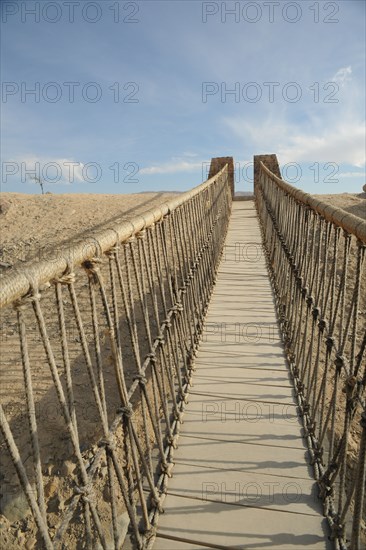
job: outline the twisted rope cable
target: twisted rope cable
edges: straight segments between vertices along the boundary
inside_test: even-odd
[[[293,377],[300,409],[306,429],[306,435],[325,512],[332,531],[332,537],[340,549],[346,550],[348,539],[352,548],[360,549],[366,538],[366,532],[362,510],[364,506],[365,454],[365,409],[364,392],[366,380],[360,372],[361,360],[366,354],[366,329],[361,306],[362,290],[366,282],[363,268],[366,240],[366,223],[360,219],[323,203],[286,183],[261,164],[258,181],[255,187],[256,202],[271,280],[274,287],[277,308],[286,354]],[[353,261],[352,253],[357,246],[357,251]],[[324,467],[324,452],[328,458]]]
[[[12,428],[1,409],[1,428],[8,451],[28,500],[36,524],[46,548],[62,548],[76,528],[82,544],[92,548],[98,541],[103,548],[120,548],[122,543],[119,521],[122,506],[128,512],[129,531],[134,548],[142,549],[153,540],[166,489],[167,480],[172,474],[173,458],[194,364],[194,360],[226,233],[230,212],[231,198],[228,182],[228,170],[226,166],[221,172],[197,188],[154,211],[114,227],[107,227],[84,242],[73,243],[51,263],[41,262],[24,268],[24,272],[5,277],[0,297],[0,305],[5,306],[21,299],[35,317],[52,383],[72,447],[70,458],[76,463],[70,498],[59,514],[57,527],[51,537],[48,525],[47,499],[42,496],[44,480],[42,471],[39,432],[44,427],[37,422],[32,387],[34,356],[27,357],[27,348],[36,346],[31,331],[26,330],[30,317],[19,312],[21,353],[31,434],[34,475],[37,487],[37,499],[33,497],[32,482],[24,467],[24,460],[12,435]],[[80,437],[83,421],[79,398],[75,398],[80,363],[90,394],[86,393],[98,413],[94,428],[102,433],[96,447],[81,453]],[[99,510],[99,495],[103,487],[108,487],[108,512]],[[135,371],[128,388],[127,357],[132,352]],[[76,327],[78,345],[72,345],[69,324]],[[111,373],[104,356],[106,347],[111,349]],[[52,306],[56,310],[57,330],[51,329]],[[77,369],[74,364],[76,350],[80,354]],[[52,304],[48,298],[53,287],[55,291]],[[113,389],[109,381],[112,374],[114,382]],[[62,291],[66,284],[68,293]],[[102,465],[105,459],[105,474]]]

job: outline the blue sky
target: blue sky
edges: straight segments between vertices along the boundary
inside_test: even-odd
[[[277,153],[284,178],[311,193],[360,192],[365,180],[365,3],[361,0],[295,2],[275,1],[207,2],[184,0],[118,2],[114,0],[90,1],[40,1],[2,0],[2,190],[38,194],[39,188],[32,178],[33,173],[45,181],[45,189],[56,193],[126,193],[156,190],[186,190],[206,179],[210,157],[232,155],[236,162],[237,190],[252,190],[252,159],[254,154]]]

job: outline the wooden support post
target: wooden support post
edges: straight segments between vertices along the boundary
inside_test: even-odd
[[[212,158],[211,161],[209,175],[209,179],[215,175],[227,164],[229,165],[229,183],[231,191],[232,197],[233,199],[235,194],[234,185],[234,162],[233,157],[219,157],[215,158]]]
[[[263,155],[254,155],[254,192],[259,179],[260,163],[261,162],[274,174],[280,178],[282,178],[276,154],[267,154]]]

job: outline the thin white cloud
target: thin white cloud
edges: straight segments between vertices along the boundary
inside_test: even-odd
[[[276,110],[264,109],[254,117],[224,117],[223,122],[243,144],[246,150],[252,150],[254,154],[265,153],[277,153],[280,163],[297,162],[330,162],[350,165],[356,168],[363,168],[366,162],[365,153],[364,94],[363,89],[358,79],[354,77],[351,65],[346,65],[337,69],[329,79],[340,88],[332,92],[337,101],[332,105],[328,104],[329,94],[332,90],[327,88],[322,90],[323,94],[318,102],[303,98],[303,104],[299,104],[301,110],[294,111],[289,105],[280,104]]]
[[[49,158],[44,158],[33,156],[16,159],[15,163],[19,166],[15,176],[20,177],[22,181],[31,180],[35,177],[49,184],[56,183],[61,184],[84,183],[88,181],[91,176],[91,170],[96,168],[89,167],[81,162],[76,161],[72,159],[62,158],[55,159]]]
[[[351,80],[352,68],[353,67],[350,66],[346,67],[340,68],[332,78],[332,81],[337,83],[339,85],[344,87],[345,83],[350,81]]]
[[[194,152],[188,151],[183,153],[183,157],[189,157],[194,158],[198,157],[198,154]]]
[[[140,170],[140,174],[152,175],[153,174],[169,174],[185,172],[190,172],[195,171],[198,169],[202,169],[206,164],[207,166],[207,161],[196,162],[192,162],[184,160],[179,159],[173,160],[172,161],[143,168]]]
[[[335,126],[325,129],[322,135],[310,134],[294,134],[289,136],[289,143],[279,149],[279,154],[288,162],[292,160],[301,161],[311,161],[315,160],[325,162],[335,162],[338,164],[346,163],[359,168],[365,166],[365,129],[363,124],[354,122],[340,123]]]
[[[340,178],[352,178],[365,177],[366,175],[366,173],[364,172],[341,172],[343,173],[339,173],[338,176]]]
[[[65,175],[64,179],[70,183],[73,183],[73,180],[79,182],[85,182],[85,176],[83,172],[85,165],[84,163],[74,161],[70,159],[57,159],[56,161],[63,169]]]
[[[281,163],[305,161],[306,162],[332,162],[349,164],[361,169],[365,164],[365,127],[361,122],[349,121],[328,122],[320,133],[316,133],[316,129],[306,131],[297,125],[280,120],[275,123],[269,119],[253,124],[239,118],[226,118],[224,121],[231,130],[246,143],[246,148],[250,147],[256,153],[276,153]]]

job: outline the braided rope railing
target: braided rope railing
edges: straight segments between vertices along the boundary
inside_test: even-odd
[[[366,221],[326,204],[286,183],[260,162],[255,187],[255,197],[270,274],[275,294],[277,310],[286,354],[293,378],[299,407],[304,423],[305,435],[319,488],[319,494],[324,504],[324,513],[330,524],[331,536],[336,548],[358,550],[365,547],[365,515],[366,421],[365,388],[366,382],[365,350],[366,346],[366,279],[365,275]]]
[[[0,301],[3,324],[9,328],[2,341],[0,426],[2,434],[2,492],[5,502],[17,501],[24,491],[29,509],[24,515],[26,538],[34,539],[38,548],[122,548],[128,526],[128,539],[136,549],[151,547],[173,464],[173,458],[203,324],[226,234],[231,206],[231,195],[227,164],[219,173],[191,191],[142,216],[91,235],[89,240],[71,243],[51,259],[36,263],[3,277]]]

